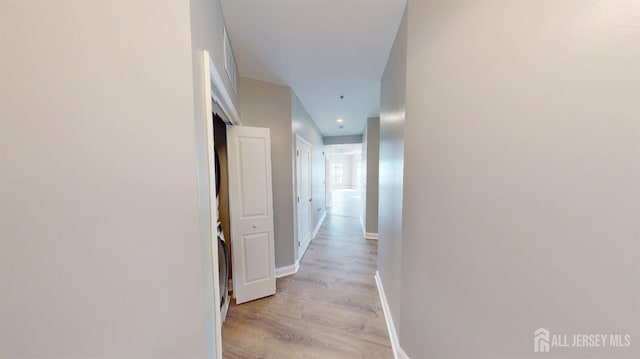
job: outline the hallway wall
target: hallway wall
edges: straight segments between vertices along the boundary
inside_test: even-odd
[[[378,207],[379,185],[379,158],[380,136],[380,118],[368,118],[363,135],[362,157],[361,159],[363,188],[362,203],[362,217],[366,233],[378,233]]]
[[[205,309],[213,305],[210,281],[211,267],[203,257],[200,239],[194,113],[194,95],[189,3],[185,1],[159,2],[95,2],[1,1],[0,14],[0,210],[0,358],[118,358],[131,357],[178,358],[205,358],[213,355],[210,333],[212,318]]]
[[[292,121],[291,125],[292,139],[292,154],[295,149],[296,134],[300,136],[312,145],[312,200],[311,207],[313,215],[312,224],[312,229],[315,228],[325,214],[326,205],[325,202],[325,154],[322,134],[309,114],[293,91],[291,91],[292,101]],[[293,157],[293,165],[295,169],[296,158]],[[298,233],[296,228],[294,233]],[[293,176],[295,177],[295,171]]]
[[[346,135],[344,136],[327,136],[323,138],[324,145],[352,144],[357,144],[362,143],[362,135]]]
[[[203,261],[210,262],[210,246],[212,242],[210,232],[210,210],[212,206],[209,195],[209,181],[206,128],[205,122],[197,120],[206,118],[205,107],[205,101],[202,96],[204,89],[205,79],[202,49],[209,51],[210,58],[217,70],[236,111],[240,110],[239,98],[238,93],[232,86],[224,68],[224,28],[225,24],[220,0],[189,0],[189,5],[191,32],[191,49],[192,59],[194,116],[196,120],[195,139],[197,157],[199,206],[200,212],[200,226],[202,253]],[[213,344],[214,332],[213,323],[207,323],[207,335],[209,348],[213,351]],[[209,266],[205,264],[203,275],[207,278],[206,283],[213,283],[213,278]],[[205,305],[207,317],[213,316],[213,306]],[[228,205],[226,196],[222,196],[221,205]],[[229,226],[224,227],[229,241]],[[210,292],[214,288],[207,285],[205,291]],[[220,133],[216,133],[216,139],[220,139]],[[223,218],[226,214],[224,210],[220,214]]]
[[[241,100],[241,116],[243,125],[269,128],[271,132],[272,152],[273,196],[274,203],[275,255],[276,267],[285,267],[295,264],[297,253],[296,219],[295,212],[295,136],[298,134],[312,144],[312,191],[313,229],[324,214],[325,203],[324,176],[325,170],[323,153],[324,147],[321,135],[305,108],[290,88],[247,78],[239,77],[239,89]]]
[[[400,316],[402,283],[401,276],[402,246],[403,191],[405,116],[405,107],[407,44],[407,15],[405,11],[381,81],[379,167],[378,226],[378,272],[383,285],[394,325],[401,336],[401,314]],[[421,355],[415,358],[425,357]]]
[[[194,85],[199,87],[194,87],[194,91],[202,91],[201,55],[201,51],[205,49],[209,52],[211,59],[219,73],[226,89],[235,108],[239,110],[239,95],[237,89],[234,89],[226,73],[224,66],[225,59],[224,52],[224,28],[225,24],[220,0],[189,0],[191,23],[192,48],[194,68]],[[234,39],[230,39],[232,43]]]
[[[640,136],[640,87],[640,65],[639,2],[626,0],[508,1],[474,0],[432,1],[408,1],[406,116],[402,130],[402,107],[391,110],[397,99],[401,74],[390,81],[397,53],[395,48],[383,78],[380,204],[380,270],[404,351],[412,358],[535,358],[532,333],[541,326],[555,333],[622,333],[640,339],[640,283],[637,276],[640,259]],[[631,358],[640,356],[640,346],[635,343],[629,348],[552,348],[547,357]],[[395,203],[389,197],[402,188],[402,230],[382,213]],[[404,137],[404,181],[391,187],[388,175],[400,176],[400,168],[391,167],[402,155],[392,157]],[[389,268],[401,242],[400,278]],[[389,283],[401,283],[399,298]],[[400,234],[402,238],[391,246],[388,240]]]
[[[241,100],[241,115],[242,125],[269,128],[271,139],[272,175],[274,218],[275,259],[276,267],[282,267],[294,264],[295,260],[294,243],[295,243],[293,195],[292,188],[294,188],[293,175],[293,160],[291,132],[292,110],[292,103],[291,90],[287,87],[251,79],[239,77],[239,89]]]

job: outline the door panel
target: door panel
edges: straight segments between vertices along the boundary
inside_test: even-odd
[[[233,258],[233,291],[237,304],[275,294],[275,273],[273,215],[270,138],[269,129],[240,126],[227,126],[230,224],[231,222],[231,242]]]
[[[267,174],[266,167],[268,150],[265,138],[238,137],[239,161],[240,191],[239,193],[242,199],[242,218],[245,219],[269,216],[267,205],[268,199],[266,194],[271,190],[267,186]]]
[[[269,277],[270,270],[268,258],[263,253],[268,253],[270,237],[268,233],[262,233],[252,234],[243,236],[243,249],[245,253],[246,260],[245,264],[246,268],[245,273],[245,284],[251,284],[256,281],[268,279]]]

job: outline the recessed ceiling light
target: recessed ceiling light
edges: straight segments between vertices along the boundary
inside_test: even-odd
[[[340,123],[344,122],[343,119],[340,118],[336,120],[338,121],[336,122]]]

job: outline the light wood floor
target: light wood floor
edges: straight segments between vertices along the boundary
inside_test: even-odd
[[[232,304],[223,327],[223,347],[224,359],[271,358],[275,359],[304,358],[340,359],[345,358],[393,358],[385,322],[374,279],[377,253],[377,241],[362,238],[359,219],[340,216],[328,215],[317,237],[312,241],[301,263],[298,273],[277,280],[277,292],[274,296],[239,305]]]
[[[328,213],[331,214],[349,217],[354,217],[359,219],[360,214],[362,213],[361,204],[362,203],[361,196],[361,190],[357,189],[331,189],[332,207],[328,209]]]

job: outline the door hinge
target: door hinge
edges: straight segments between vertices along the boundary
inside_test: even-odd
[[[298,156],[299,156],[300,153],[298,149],[296,152],[297,157]]]
[[[300,198],[298,195],[297,197],[297,201],[299,204],[300,200]]]

